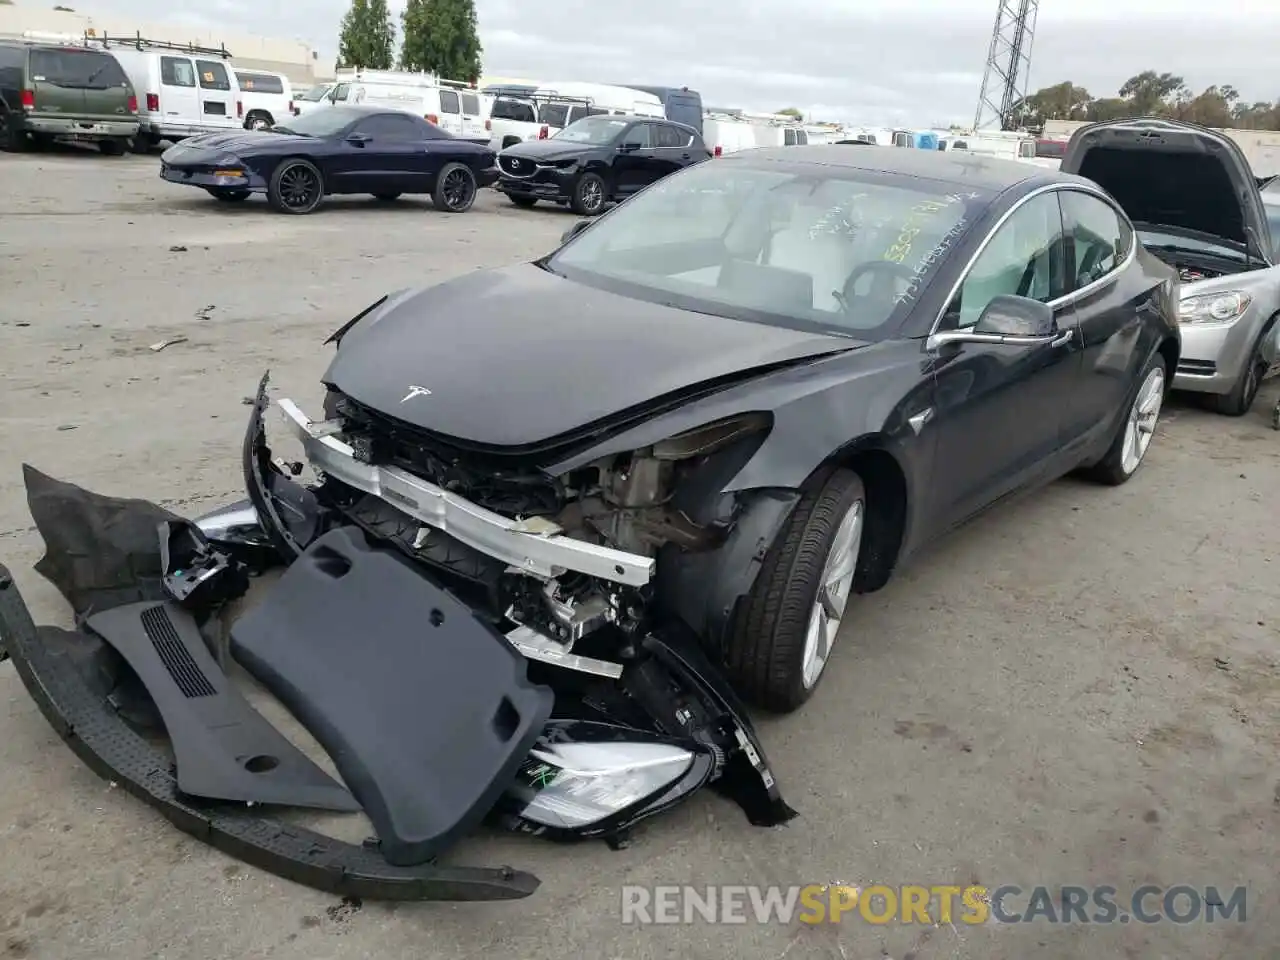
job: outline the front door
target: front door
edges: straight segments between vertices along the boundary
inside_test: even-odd
[[[657,179],[656,169],[657,165],[650,123],[635,123],[617,142],[618,151],[613,162],[613,184],[615,197],[620,200],[633,194]]]
[[[339,155],[332,163],[331,174],[335,192],[346,193],[390,194],[425,192],[431,187],[428,182],[426,145],[418,122],[409,114],[387,113],[371,116],[361,121],[350,131]]]
[[[936,403],[931,425],[937,434],[932,521],[943,528],[959,523],[999,499],[1046,476],[1061,446],[1064,414],[1081,382],[1082,358],[1074,311],[1068,305],[1054,311],[1060,332],[1052,341],[1032,344],[954,343],[939,347],[934,360]],[[1067,288],[1066,246],[1058,195],[1053,191],[1025,201],[995,232],[970,269],[944,314],[941,330],[972,329],[990,300],[1001,293],[1023,296],[1052,304],[1065,296]]]

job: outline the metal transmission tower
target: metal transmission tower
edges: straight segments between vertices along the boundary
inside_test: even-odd
[[[1028,93],[1032,44],[1040,0],[1000,0],[993,29],[974,126],[976,130],[993,125],[1000,129],[1005,129],[1013,107]]]

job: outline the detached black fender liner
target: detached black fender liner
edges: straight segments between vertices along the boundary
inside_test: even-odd
[[[533,893],[541,883],[535,876],[508,868],[445,867],[429,863],[405,868],[389,865],[376,848],[353,845],[228,804],[198,804],[180,794],[169,760],[129,727],[94,686],[68,650],[57,650],[46,641],[50,634],[81,638],[85,644],[101,644],[96,638],[50,628],[37,628],[7,567],[0,563],[0,660],[11,659],[26,689],[60,737],[83,762],[99,775],[149,804],[182,831],[239,860],[291,881],[334,894],[373,900],[491,901],[523,898]]]

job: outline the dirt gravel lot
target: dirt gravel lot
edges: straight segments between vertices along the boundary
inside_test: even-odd
[[[760,721],[764,741],[799,820],[773,832],[748,827],[737,809],[709,793],[644,829],[630,849],[564,848],[511,838],[479,838],[457,853],[459,862],[515,864],[539,874],[544,886],[528,900],[494,905],[344,903],[245,867],[183,836],[142,805],[94,777],[56,738],[7,664],[0,669],[0,958],[211,960],[215,958],[666,958],[1016,960],[1031,958],[1264,958],[1280,952],[1276,866],[1280,859],[1280,563],[1277,558],[1280,439],[1263,416],[1277,394],[1271,384],[1250,417],[1226,420],[1181,403],[1169,410],[1139,478],[1115,490],[1066,479],[955,534],[857,608],[818,698],[797,716]],[[312,403],[329,352],[320,341],[382,292],[541,254],[573,220],[559,211],[517,211],[490,194],[467,216],[447,217],[417,198],[387,206],[347,199],[305,219],[272,215],[260,200],[232,210],[158,179],[156,159],[68,154],[0,157],[0,558],[12,568],[38,620],[65,622],[66,605],[30,568],[42,550],[24,505],[21,462],[104,493],[145,497],[190,515],[241,494],[239,454],[249,395],[268,366],[278,387]],[[1111,885],[1124,897],[1141,884],[1248,887],[1247,921],[1186,924],[872,925],[854,917],[838,927],[772,924],[624,926],[619,917],[622,884]],[[159,353],[148,345],[185,336]]]

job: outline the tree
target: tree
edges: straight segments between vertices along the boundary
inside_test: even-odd
[[[797,120],[803,121],[804,117],[802,111],[795,107],[787,107],[777,111],[777,114],[781,116],[787,116],[795,118]]]
[[[482,46],[480,42],[474,0],[408,0],[402,15],[402,44],[400,62],[404,69],[426,71],[444,78],[474,83],[478,81],[481,70]]]
[[[1186,88],[1182,77],[1167,73],[1157,73],[1152,70],[1145,70],[1129,79],[1119,90],[1120,96],[1130,101],[1135,116],[1148,115],[1159,115],[1167,111],[1174,101],[1186,96]]]
[[[394,26],[386,0],[352,0],[351,6],[343,19],[340,32],[338,63],[345,67],[356,67],[370,69],[389,69],[393,66]]]

